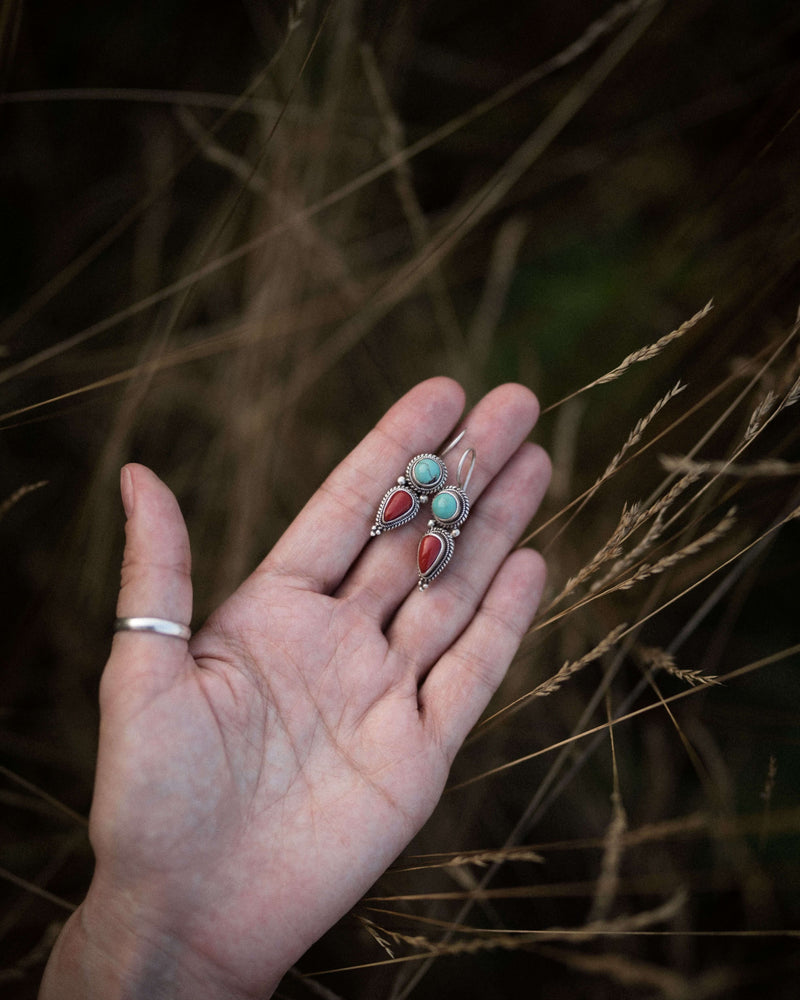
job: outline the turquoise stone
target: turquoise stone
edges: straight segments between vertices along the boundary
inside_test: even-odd
[[[431,459],[423,458],[416,462],[413,468],[413,476],[415,480],[421,484],[426,485],[437,482],[441,475],[441,468],[437,462]]]
[[[458,501],[455,495],[447,491],[443,491],[436,496],[432,502],[432,512],[435,518],[440,521],[448,521],[453,519],[457,516],[460,506]]]

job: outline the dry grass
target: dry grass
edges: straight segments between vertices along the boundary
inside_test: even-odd
[[[714,1],[704,14],[646,0],[565,10],[557,25],[545,5],[511,4],[501,24],[490,10],[347,3],[293,5],[277,17],[255,5],[217,11],[214,38],[225,74],[213,76],[203,17],[182,21],[186,39],[158,36],[176,65],[175,75],[130,64],[151,42],[146,14],[135,16],[124,46],[107,37],[119,78],[88,54],[85,24],[61,39],[67,72],[29,55],[47,48],[47,28],[22,3],[3,6],[0,33],[13,192],[5,230],[20,246],[7,271],[0,425],[5,451],[0,521],[9,586],[0,726],[1,985],[11,999],[31,997],[55,931],[83,893],[92,869],[86,833],[97,720],[96,685],[107,648],[122,543],[117,470],[130,457],[150,463],[176,490],[187,513],[195,557],[197,620],[227,594],[284,529],[308,495],[397,395],[424,376],[442,371],[462,380],[473,399],[501,379],[523,380],[540,394],[544,413],[537,436],[555,456],[554,491],[524,540],[546,552],[551,581],[540,611],[501,689],[460,756],[438,812],[371,894],[287,976],[279,995],[299,999],[528,996],[534,980],[545,996],[668,998],[791,996],[800,921],[797,708],[798,438],[794,407],[800,397],[796,264],[796,108],[773,84],[789,72],[786,16]],[[87,138],[106,135],[113,164]],[[239,42],[222,60],[228,32]]]

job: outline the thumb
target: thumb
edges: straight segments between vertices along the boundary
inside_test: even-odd
[[[127,518],[125,529],[126,541],[121,574],[121,587],[117,605],[117,617],[152,617],[164,619],[189,626],[192,613],[191,556],[187,529],[176,498],[166,485],[148,468],[137,464],[128,464],[121,471],[121,492]],[[119,652],[128,663],[136,661],[150,673],[154,670],[171,673],[177,664],[184,665],[187,651],[186,640],[150,633],[123,631],[115,635],[111,660],[116,660]]]

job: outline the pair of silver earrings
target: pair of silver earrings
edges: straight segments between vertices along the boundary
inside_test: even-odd
[[[374,537],[410,522],[431,497],[431,518],[428,523],[428,529],[418,544],[417,559],[420,592],[426,590],[431,581],[443,571],[453,556],[454,542],[469,514],[469,499],[466,492],[476,461],[476,449],[468,448],[462,455],[457,468],[456,485],[446,485],[448,473],[443,457],[458,444],[466,432],[462,430],[441,453],[441,457],[431,453],[418,454],[409,460],[405,472],[381,499],[370,535]],[[468,462],[466,476],[462,475]]]

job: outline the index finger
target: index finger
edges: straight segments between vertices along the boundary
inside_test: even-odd
[[[452,430],[464,407],[464,391],[450,378],[436,377],[418,384],[393,405],[370,433],[334,470],[313,496],[256,571],[297,577],[319,592],[330,592],[337,587],[367,542],[378,505],[384,493],[403,473],[410,458],[419,453],[435,451]]]

